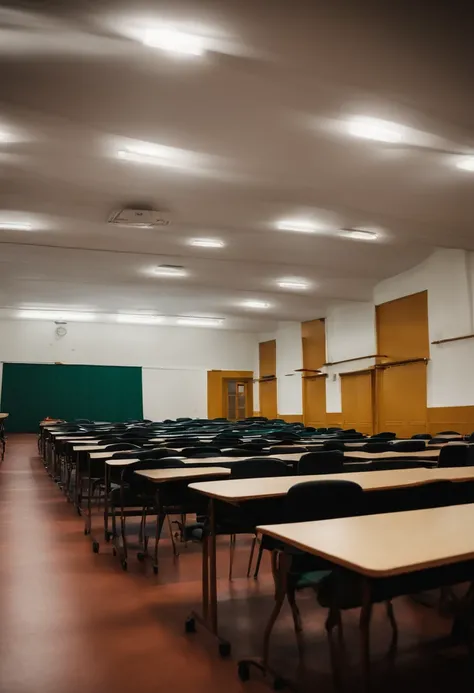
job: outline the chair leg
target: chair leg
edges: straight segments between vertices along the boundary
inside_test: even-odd
[[[301,659],[303,655],[304,648],[304,644],[302,636],[303,629],[301,617],[296,601],[296,597],[295,586],[291,584],[287,584],[287,590],[286,594],[292,613],[295,634],[297,642],[298,650]]]
[[[248,566],[247,571],[247,578],[251,577],[250,576],[252,565],[257,538],[255,535],[252,540],[251,550],[250,553]]]
[[[370,587],[367,582],[364,586],[364,597],[361,611],[359,624],[360,632],[361,654],[362,678],[363,690],[367,692],[370,688],[370,624],[372,612],[372,606],[370,591]]]
[[[161,533],[165,518],[164,514],[158,510],[156,518],[155,539],[154,560],[154,564],[153,569],[155,574],[159,573],[158,572],[158,550]]]
[[[258,552],[256,566],[255,565],[254,579],[257,579],[259,573],[260,565],[263,554],[263,550],[262,542],[260,542],[259,550]]]
[[[268,665],[270,642],[271,633],[279,615],[287,593],[287,584],[288,560],[285,554],[274,551],[272,554],[272,572],[275,582],[275,604],[264,632],[263,653],[263,665],[265,669]]]
[[[394,612],[393,606],[392,602],[389,600],[385,602],[387,616],[389,620],[390,624],[392,628],[392,637],[389,650],[390,655],[394,653],[397,647],[398,637],[398,627]]]
[[[230,582],[232,579],[233,564],[235,552],[236,539],[236,535],[231,533],[230,537],[229,556],[229,576],[228,578]]]
[[[340,611],[336,606],[331,606],[328,612],[328,615],[325,624],[329,645],[331,666],[334,686],[337,691],[341,686],[341,673],[342,667],[340,661],[339,651],[334,640],[333,633],[334,628],[338,627],[338,637],[339,645],[342,649],[343,642],[342,627],[342,621]]]
[[[170,515],[168,514],[165,516],[167,517],[168,527],[169,532],[171,541],[172,543],[173,553],[174,557],[175,557],[179,556],[179,552],[177,550],[172,524]]]

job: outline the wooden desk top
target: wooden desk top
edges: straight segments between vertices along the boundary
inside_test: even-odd
[[[415,452],[399,452],[395,451],[391,452],[380,452],[350,451],[344,451],[344,458],[369,460],[396,459],[400,458],[423,459],[431,459],[437,460],[439,456],[440,450],[438,449],[433,449],[429,450],[428,449]]]
[[[0,413],[0,420],[2,420],[6,419],[9,415],[9,413]]]
[[[421,484],[440,479],[448,479],[454,481],[469,481],[474,480],[474,467],[459,467],[461,468],[431,469],[421,468],[417,469],[395,470],[389,470],[317,475],[306,475],[229,480],[214,482],[208,482],[193,484],[192,488],[211,497],[229,502],[238,502],[269,497],[275,497],[285,495],[294,484],[309,481],[345,480],[357,483],[366,491],[401,487]]]
[[[114,453],[115,452],[132,452],[135,450],[131,449],[130,451],[125,450],[121,451],[105,451],[93,452],[89,453],[90,458],[93,459],[106,459],[111,457]]]
[[[188,468],[175,468],[148,470],[140,470],[135,473],[154,483],[161,483],[179,480],[183,480],[202,477],[215,476],[228,476],[232,472],[226,468],[212,466],[212,467]]]
[[[107,445],[103,445],[91,444],[88,443],[84,445],[74,445],[73,447],[73,451],[90,452],[94,451],[96,452],[105,450],[106,446]]]
[[[98,439],[94,439],[91,437],[86,437],[76,438],[64,436],[58,436],[60,437],[55,437],[55,441],[67,442],[71,443],[89,445],[98,444]]]
[[[429,509],[310,522],[263,526],[258,528],[259,531],[296,547],[367,576],[376,577],[385,577],[458,562],[474,558],[474,534],[466,529],[474,524],[474,504]]]

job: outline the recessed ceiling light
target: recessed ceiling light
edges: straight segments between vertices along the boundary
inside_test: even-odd
[[[257,300],[249,300],[242,303],[242,306],[250,308],[259,309],[265,309],[270,307],[269,303]]]
[[[223,319],[211,318],[185,317],[178,317],[177,320],[177,324],[181,326],[202,326],[213,327],[221,325],[224,321]]]
[[[284,280],[278,281],[278,287],[282,288],[294,290],[304,290],[308,288],[308,284],[304,282],[300,281]]]
[[[138,142],[131,144],[127,144],[124,149],[117,151],[117,157],[123,160],[140,163],[158,166],[175,167],[173,168],[182,167],[190,163],[191,154],[181,149],[153,143],[143,142]]]
[[[277,222],[277,229],[285,231],[289,231],[307,233],[313,233],[318,230],[318,226],[313,222],[302,220],[282,220]]]
[[[162,265],[154,268],[154,274],[158,276],[162,276],[179,277],[186,276],[187,273],[184,268],[180,266],[166,265]]]
[[[341,229],[340,234],[343,236],[357,240],[366,240],[370,241],[375,240],[380,236],[376,232],[362,229]]]
[[[347,125],[349,133],[356,137],[391,143],[397,143],[401,141],[403,137],[403,128],[397,124],[392,122],[370,117],[354,117],[348,121]]]
[[[17,318],[23,318],[40,320],[61,321],[69,322],[68,321],[88,322],[96,319],[97,315],[93,313],[66,311],[31,310],[27,309],[17,311]]]
[[[186,33],[171,28],[162,27],[148,29],[143,39],[144,45],[185,56],[189,56],[198,57],[203,55],[206,51],[204,39],[198,35]]]
[[[470,172],[474,172],[474,156],[465,156],[457,160],[456,167],[459,169],[464,170]]]
[[[208,248],[221,248],[225,246],[224,242],[216,239],[202,238],[197,239],[193,239],[189,242],[192,246]]]
[[[145,315],[133,314],[129,315],[125,314],[119,314],[116,316],[117,322],[127,324],[136,324],[153,325],[161,323],[163,320],[162,316]]]
[[[0,230],[15,230],[22,231],[22,230],[26,231],[31,230],[32,226],[28,223],[21,223],[4,221],[0,221]]]

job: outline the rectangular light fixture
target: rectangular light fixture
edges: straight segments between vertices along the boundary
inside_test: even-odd
[[[377,240],[379,235],[374,231],[372,231],[361,229],[342,229],[340,233],[343,236],[356,240],[365,240],[370,241]]]
[[[85,322],[94,321],[97,317],[95,313],[68,311],[56,311],[44,310],[22,309],[17,312],[17,317],[22,318],[38,320],[73,322]]]
[[[0,221],[0,230],[11,230],[26,231],[31,230],[32,226],[28,223],[13,222],[5,221]]]
[[[471,172],[474,172],[474,156],[465,156],[457,160],[456,167],[459,169]]]
[[[118,323],[129,324],[155,325],[163,322],[163,317],[161,316],[146,315],[132,314],[129,315],[125,314],[118,314],[116,317]]]
[[[203,55],[206,51],[204,41],[202,37],[173,29],[165,27],[152,28],[147,31],[143,39],[143,44],[150,47],[160,49],[164,51],[178,54],[184,56],[198,57]]]
[[[225,246],[224,242],[216,239],[202,238],[198,238],[190,240],[190,245],[198,247],[211,248],[221,248]]]
[[[243,306],[248,308],[261,309],[265,309],[271,306],[270,305],[269,303],[257,300],[249,300],[242,303]]]
[[[283,280],[278,282],[278,287],[283,288],[295,290],[303,290],[308,288],[308,284],[304,282],[293,281],[289,280]]]
[[[223,319],[211,318],[187,317],[177,317],[177,324],[181,326],[198,326],[215,327],[221,325],[224,321]]]
[[[354,117],[347,122],[348,133],[356,137],[390,143],[399,143],[402,139],[402,127],[395,123],[376,118],[366,117]]]
[[[153,272],[156,276],[175,277],[182,277],[187,275],[186,271],[183,267],[175,266],[171,266],[162,265],[164,266],[159,266],[154,269]]]
[[[127,143],[124,148],[118,151],[117,155],[120,159],[137,163],[141,163],[159,166],[177,168],[191,165],[192,153],[182,149],[155,143],[140,141]]]
[[[315,233],[318,229],[317,225],[313,222],[301,220],[283,220],[278,222],[277,223],[277,228],[278,230],[298,232],[305,233]]]

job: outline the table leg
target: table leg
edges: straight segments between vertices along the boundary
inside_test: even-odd
[[[110,481],[110,466],[105,463],[104,480],[105,493],[104,502],[104,533],[105,541],[110,542],[109,523],[109,505]]]
[[[363,590],[363,598],[359,624],[361,643],[361,656],[362,682],[363,690],[367,693],[370,689],[370,624],[372,612],[371,590],[369,581],[364,579]]]

